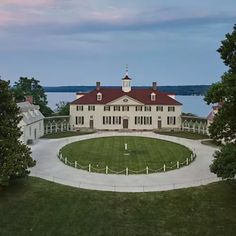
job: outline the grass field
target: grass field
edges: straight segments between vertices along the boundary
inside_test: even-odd
[[[212,140],[202,140],[201,142],[202,144],[214,147],[219,147],[222,145],[218,144]]]
[[[65,146],[61,150],[63,157],[67,157],[70,162],[77,161],[81,166],[88,166],[90,163],[93,167],[100,168],[104,168],[107,166],[111,169],[117,171],[123,170],[127,167],[132,170],[142,170],[148,167],[155,170],[161,168],[165,164],[168,166],[173,166],[178,161],[182,162],[191,155],[191,151],[187,148],[181,145],[167,141],[149,138],[139,137],[119,136],[121,137],[113,137],[97,138],[73,143]],[[124,151],[124,144],[128,143],[128,150]]]
[[[45,134],[42,138],[52,139],[56,139],[68,137],[83,135],[94,133],[94,131],[87,131],[89,132],[83,131],[64,131],[66,132],[61,132],[49,134]]]
[[[209,139],[209,136],[207,135],[195,133],[190,132],[178,131],[171,131],[167,132],[163,131],[159,132],[157,131],[155,132],[161,135],[165,135],[178,137],[190,139],[197,140],[205,139]]]
[[[94,236],[101,235],[107,236],[111,235],[134,236],[132,235],[191,236],[231,236],[235,235],[236,229],[236,182],[222,182],[211,184],[207,186],[173,191],[150,193],[115,193],[92,191],[78,189],[57,184],[35,178],[30,177],[26,179],[19,181],[14,185],[5,190],[0,190],[0,236],[7,236],[9,235],[20,236],[36,235],[41,236],[90,235]]]

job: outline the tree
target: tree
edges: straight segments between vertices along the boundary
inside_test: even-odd
[[[18,178],[23,177],[29,174],[31,172],[27,169],[35,165],[35,161],[31,157],[31,153],[30,149],[19,140],[22,133],[18,125],[22,117],[19,116],[19,110],[13,98],[13,95],[9,85],[11,83],[0,79],[0,141],[0,185],[7,185],[12,180]]]
[[[33,96],[33,103],[40,106],[40,110],[44,116],[48,116],[52,115],[53,111],[46,105],[48,104],[47,97],[43,88],[39,83],[41,81],[36,80],[33,78],[30,79],[26,77],[20,77],[19,82],[17,82],[15,83],[13,91],[14,91],[14,95],[17,101],[24,101],[26,95],[27,96]]]
[[[60,101],[57,105],[56,103],[57,110],[56,108],[57,115],[63,115],[61,116],[65,115],[69,115],[69,104],[68,102]]]
[[[236,157],[235,153],[236,147],[236,24],[231,34],[226,34],[226,39],[222,41],[219,49],[217,50],[220,54],[223,60],[225,65],[229,67],[228,71],[221,77],[221,81],[212,85],[205,96],[205,100],[208,104],[221,103],[222,105],[218,112],[215,116],[212,125],[208,128],[212,138],[216,141],[224,141],[225,145],[218,151],[214,155],[215,159],[210,167],[212,172],[217,174],[218,177],[227,178],[234,178],[236,171]]]

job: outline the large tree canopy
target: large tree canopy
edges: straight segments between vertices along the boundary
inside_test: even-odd
[[[70,107],[69,109],[69,103],[67,102],[61,101],[57,104],[56,105],[57,109],[56,110],[56,115],[65,116],[65,115],[69,115],[69,111]]]
[[[229,67],[229,70],[221,77],[221,81],[213,84],[207,93],[205,99],[209,105],[211,103],[222,103],[222,107],[220,108],[218,112],[215,116],[212,124],[209,129],[212,138],[216,141],[224,141],[225,145],[221,150],[215,153],[215,159],[211,167],[211,171],[215,173],[220,177],[225,178],[233,178],[236,173],[236,158],[235,154],[236,146],[236,24],[231,34],[226,34],[226,39],[222,41],[219,49],[217,50],[220,54],[223,60],[225,65]]]
[[[7,185],[10,180],[17,178],[23,177],[29,174],[28,168],[35,165],[35,161],[32,160],[31,155],[30,149],[19,140],[22,133],[18,125],[22,117],[19,116],[19,110],[13,98],[12,92],[10,89],[9,82],[0,79],[0,185]]]
[[[40,106],[40,110],[44,116],[49,116],[53,113],[52,110],[46,105],[48,104],[47,97],[43,88],[39,83],[41,81],[36,80],[33,78],[30,79],[26,77],[20,77],[19,81],[15,83],[13,91],[16,99],[18,102],[24,100],[25,96],[33,96],[33,103]]]

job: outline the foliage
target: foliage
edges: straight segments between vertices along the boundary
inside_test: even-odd
[[[197,115],[192,113],[185,113],[183,111],[181,115],[184,116],[190,116],[197,117]]]
[[[236,174],[236,160],[235,162],[236,154],[236,145],[232,143],[230,143],[228,144],[223,146],[221,150],[215,152],[214,157],[215,159],[213,163],[210,167],[212,172],[216,173],[218,177],[227,178],[234,178],[234,177]]]
[[[53,111],[47,106],[48,102],[47,101],[47,97],[43,88],[39,83],[40,81],[37,80],[33,78],[30,79],[26,77],[20,77],[19,81],[15,83],[13,91],[14,91],[14,95],[17,101],[24,101],[26,95],[27,96],[33,96],[33,103],[40,106],[40,110],[44,116],[48,116],[52,115]]]
[[[62,115],[60,116],[69,115],[69,111],[70,107],[69,109],[69,103],[67,102],[61,101],[57,104],[56,105],[57,109],[56,110],[57,115]]]
[[[230,34],[226,34],[226,39],[221,42],[222,44],[217,51],[220,53],[225,65],[229,66],[229,70],[221,77],[221,81],[212,85],[207,94],[205,98],[208,104],[213,103],[221,103],[222,105],[217,114],[215,115],[214,120],[209,129],[212,138],[216,141],[224,141],[226,146],[222,148],[220,152],[216,152],[214,161],[211,167],[211,171],[215,173],[220,177],[225,178],[232,178],[235,173],[236,157],[231,155],[231,151],[233,153],[236,148],[236,24],[232,33]]]
[[[62,132],[54,133],[45,134],[42,138],[53,139],[58,139],[62,138],[75,136],[84,135],[95,133],[95,131],[93,130],[91,131],[66,131]]]
[[[9,181],[16,178],[23,177],[29,174],[28,168],[34,166],[35,164],[30,155],[31,153],[29,148],[25,145],[19,141],[19,139],[22,133],[18,125],[22,117],[19,116],[19,110],[14,100],[9,84],[11,83],[0,79],[0,185],[8,185]]]
[[[84,236],[91,235],[95,236],[100,235],[110,236],[117,235],[128,236],[137,235],[188,236],[204,235],[209,236],[224,236],[235,235],[236,229],[236,184],[232,181],[224,181],[211,184],[205,186],[171,191],[143,193],[125,193],[85,190],[57,184],[37,178],[29,177],[16,183],[4,191],[0,191],[0,235],[35,236],[54,236],[75,235]],[[154,183],[158,185],[162,183]]]

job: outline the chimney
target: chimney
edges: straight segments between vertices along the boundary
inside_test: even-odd
[[[96,90],[100,90],[100,82],[96,82]]]
[[[153,90],[157,90],[157,83],[155,82],[152,83],[152,88]]]
[[[33,104],[33,96],[29,95],[31,96],[25,96],[25,101],[31,103],[29,104]]]

